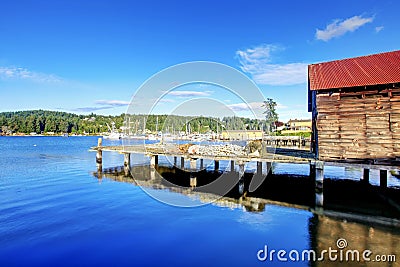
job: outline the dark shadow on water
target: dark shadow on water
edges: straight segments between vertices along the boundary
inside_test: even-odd
[[[166,189],[184,194],[206,194],[223,197],[221,201],[245,207],[248,211],[263,211],[266,203],[276,202],[280,205],[292,206],[312,210],[316,209],[315,204],[315,191],[314,182],[309,176],[274,174],[269,174],[260,186],[253,192],[249,192],[249,185],[253,177],[254,173],[245,173],[241,180],[237,172],[218,172],[205,170],[192,172],[182,170],[174,167],[158,166],[156,170],[148,166],[134,166],[130,172],[121,167],[105,169],[100,173],[95,171],[94,176],[99,178],[106,177],[118,181],[133,183],[143,186],[159,189]],[[398,188],[387,188],[383,190],[379,187],[366,184],[360,181],[346,180],[338,180],[324,179],[324,210],[353,214],[369,216],[378,216],[397,220],[400,219],[400,193]]]

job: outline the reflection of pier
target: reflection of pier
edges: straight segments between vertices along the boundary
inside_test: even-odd
[[[189,161],[191,172],[202,170],[204,169],[204,160],[212,160],[214,163],[214,171],[218,172],[220,169],[220,161],[228,161],[230,166],[230,171],[239,170],[235,177],[226,177],[226,182],[230,183],[236,180],[241,181],[244,174],[245,164],[249,162],[256,162],[257,166],[257,170],[253,178],[249,190],[251,192],[261,184],[264,176],[271,171],[272,162],[299,164],[308,164],[310,167],[309,175],[311,178],[313,189],[314,202],[316,206],[324,206],[325,181],[324,176],[324,166],[330,166],[359,167],[364,169],[361,186],[369,184],[369,173],[370,169],[380,169],[380,179],[381,195],[389,203],[400,209],[400,205],[398,205],[398,198],[394,201],[387,196],[396,196],[397,194],[388,194],[387,181],[387,171],[393,169],[393,162],[377,161],[327,161],[325,162],[315,159],[315,154],[302,150],[283,148],[264,147],[262,152],[257,155],[251,153],[244,155],[221,155],[217,154],[209,155],[202,155],[192,154],[179,150],[177,145],[168,144],[117,146],[102,146],[102,140],[99,139],[98,146],[91,148],[97,151],[96,160],[98,164],[98,170],[102,168],[102,151],[118,152],[124,155],[124,160],[125,172],[129,172],[131,164],[131,154],[142,154],[150,157],[150,166],[154,168],[158,166],[158,157],[169,157],[173,158],[173,166],[184,170],[185,162]],[[192,177],[190,186],[197,187],[197,180]],[[307,187],[307,183],[302,185]],[[231,174],[224,176],[233,176]]]
[[[217,205],[233,208],[243,207],[248,211],[263,211],[266,206],[271,204],[298,208],[312,211],[318,215],[344,219],[351,221],[382,225],[400,226],[400,210],[388,205],[387,201],[382,198],[378,187],[366,186],[362,181],[336,180],[326,179],[324,190],[326,197],[323,209],[314,207],[315,200],[313,196],[313,181],[307,176],[292,176],[275,174],[270,172],[257,190],[249,193],[249,186],[254,174],[246,172],[239,180],[239,171],[228,171],[225,175],[226,180],[234,181],[233,186],[227,193],[223,187],[205,187],[219,177],[222,173],[211,170],[184,171],[177,167],[158,165],[154,167],[147,165],[135,165],[129,170],[124,166],[104,168],[92,174],[99,179],[108,178],[116,181],[130,183],[147,188],[166,190],[182,194],[205,203],[212,202]],[[388,194],[393,196],[398,193],[396,189],[388,188]]]

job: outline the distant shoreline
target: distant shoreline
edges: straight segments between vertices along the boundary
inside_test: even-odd
[[[70,137],[102,137],[102,135],[70,135],[66,136],[60,135],[44,135],[39,134],[35,135],[0,135],[0,137],[65,137],[63,138]]]

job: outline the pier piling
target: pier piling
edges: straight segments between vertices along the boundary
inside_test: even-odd
[[[322,207],[323,205],[323,191],[324,171],[324,163],[321,161],[316,161],[315,164],[315,203],[317,207]]]
[[[243,195],[244,193],[244,178],[245,168],[245,164],[243,162],[239,162],[239,175],[238,190],[240,195]]]
[[[125,176],[128,176],[129,175],[130,167],[130,153],[124,153],[124,170]]]
[[[216,160],[214,162],[214,171],[217,171],[215,172],[219,171],[219,162],[220,161]]]
[[[245,170],[245,164],[243,162],[239,162],[239,179],[240,179],[244,176]]]
[[[267,175],[271,173],[272,175],[272,162],[266,162],[267,174]]]
[[[190,169],[195,171],[197,166],[197,159],[195,159],[191,158],[190,161]]]
[[[200,170],[203,170],[204,168],[204,159],[200,159]]]
[[[261,176],[262,175],[263,167],[263,162],[259,161],[257,163],[257,170],[256,174]]]
[[[236,161],[232,160],[230,162],[230,170],[231,172],[235,171],[235,162]]]
[[[158,165],[158,155],[151,155],[150,164],[150,166],[156,168]]]
[[[98,172],[101,172],[102,170],[102,148],[101,150],[102,144],[102,138],[98,138],[97,150],[96,157],[96,163]]]
[[[363,169],[363,180],[362,178],[363,183],[368,184],[369,184],[370,174],[370,170],[368,169]]]
[[[190,177],[190,186],[193,190],[197,185],[197,177],[196,177],[191,174]]]
[[[126,167],[130,167],[130,153],[124,153],[124,166]]]
[[[150,180],[153,180],[153,182],[156,178],[156,169],[154,168],[150,168]]]
[[[102,164],[102,148],[101,150],[102,144],[102,138],[98,138],[97,150],[96,159],[96,163],[98,164]]]
[[[309,175],[311,179],[314,179],[315,175],[315,162],[310,162],[310,168]]]
[[[183,169],[184,169],[185,161],[184,157],[181,157],[181,161],[180,168]]]
[[[387,188],[387,170],[380,170],[380,187],[383,188]]]

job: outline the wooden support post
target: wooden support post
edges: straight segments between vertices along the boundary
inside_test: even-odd
[[[387,188],[387,170],[380,170],[380,187],[383,188]]]
[[[130,167],[130,153],[124,153],[124,166],[126,167]]]
[[[315,173],[316,175],[315,169],[316,171],[315,166],[315,162],[310,162],[310,167],[309,176],[311,179],[315,179]]]
[[[272,174],[272,162],[266,162],[267,171],[266,169],[267,172],[267,176],[269,174]]]
[[[196,170],[197,165],[196,162],[197,164],[197,159],[195,159],[191,158],[190,161],[190,169],[192,170]]]
[[[130,153],[124,153],[124,170],[125,176],[128,176],[129,175],[130,167]]]
[[[216,160],[214,162],[214,171],[219,171],[219,162],[220,161]]]
[[[324,171],[324,163],[321,161],[316,161],[315,164],[315,203],[317,207],[322,207],[323,205],[323,191]]]
[[[245,170],[245,164],[243,162],[239,162],[239,179],[240,179],[244,176]]]
[[[368,169],[363,169],[363,177],[362,182],[366,184],[369,184],[370,176],[370,170]]]
[[[150,168],[150,179],[154,181],[156,178],[156,169],[154,168]]]
[[[236,161],[232,160],[230,162],[230,171],[233,172],[235,171],[235,162]]]
[[[200,159],[200,170],[203,170],[204,168],[204,159]]]
[[[98,164],[102,164],[102,148],[101,150],[102,144],[102,138],[98,138],[97,152],[96,157],[96,163]]]
[[[173,166],[176,167],[177,165],[177,158],[178,157],[174,156],[174,162]]]
[[[196,177],[191,174],[190,177],[190,186],[193,190],[197,185],[197,177]]]
[[[244,191],[244,178],[245,168],[245,164],[241,162],[239,164],[239,175],[238,190],[240,195],[243,195]]]
[[[101,150],[102,144],[102,138],[98,138],[97,151],[96,156],[96,160],[97,170],[100,174],[102,171],[102,148]]]
[[[181,161],[180,168],[183,169],[184,169],[185,161],[184,157],[181,157]]]
[[[258,175],[262,175],[263,166],[263,162],[259,161],[257,163],[257,170],[256,174]]]
[[[158,155],[151,155],[150,166],[156,168],[158,167]]]

